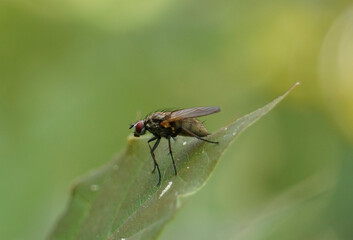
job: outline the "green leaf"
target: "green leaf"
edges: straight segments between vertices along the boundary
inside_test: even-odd
[[[162,180],[161,184],[157,187],[158,173],[151,174],[153,164],[147,143],[148,137],[140,138],[129,137],[127,148],[115,159],[106,165],[77,181],[72,188],[71,199],[66,211],[57,224],[49,239],[80,239],[84,240],[97,239],[119,240],[124,239],[156,239],[163,227],[172,217],[180,206],[180,198],[194,193],[204,185],[214,169],[220,157],[229,145],[240,133],[267,113],[281,101],[298,83],[297,83],[284,94],[265,106],[241,118],[216,132],[208,137],[209,140],[219,141],[218,145],[204,142],[194,138],[178,137],[178,141],[172,145],[179,176],[175,176],[168,150],[167,141],[163,141],[156,151],[156,158],[160,165]]]

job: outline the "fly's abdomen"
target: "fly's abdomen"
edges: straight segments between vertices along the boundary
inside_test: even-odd
[[[177,125],[179,125],[183,128],[191,132],[200,137],[202,137],[206,136],[210,134],[204,126],[200,121],[194,118],[188,118],[190,119],[185,119],[181,121],[179,121]],[[187,136],[191,136],[190,134],[185,131],[181,131],[180,135]]]

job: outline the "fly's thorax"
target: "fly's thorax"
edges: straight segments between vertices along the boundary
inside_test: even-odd
[[[149,119],[153,121],[157,121],[161,122],[161,121],[165,120],[166,116],[171,113],[169,112],[157,112],[153,113],[146,118]]]
[[[178,128],[181,127],[195,134],[200,137],[202,137],[206,136],[210,134],[202,123],[198,120],[194,118],[188,118],[190,119],[185,119],[181,121],[177,121],[175,126]],[[182,135],[186,135],[188,136],[190,135],[184,132],[183,131]]]
[[[145,120],[145,122],[147,129],[150,128],[155,128],[159,127],[160,123],[166,118],[166,113],[162,112],[155,112],[148,116]]]
[[[171,130],[170,128],[166,128],[160,125],[166,118],[166,117],[168,114],[168,112],[157,112],[148,116],[145,121],[146,127],[146,129],[156,136],[167,137],[171,135]]]

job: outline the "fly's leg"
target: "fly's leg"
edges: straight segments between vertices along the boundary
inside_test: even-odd
[[[194,137],[198,139],[206,142],[215,144],[219,144],[219,142],[209,141],[211,140],[204,139],[190,131],[184,128],[182,128],[182,130]]]
[[[148,143],[150,150],[151,155],[154,161],[154,167],[152,171],[152,173],[154,173],[156,168],[157,165],[158,167],[158,164],[155,159],[154,151],[157,147],[158,145],[158,141],[154,144],[153,148],[151,148],[150,143],[151,142],[157,139],[158,139],[158,137],[154,137],[150,139],[149,138]]]
[[[154,173],[156,169],[158,170],[159,178],[157,186],[158,185],[159,185],[161,181],[161,175],[159,166],[155,158],[155,154],[154,153],[155,150],[158,146],[160,142],[161,138],[162,137],[154,137],[148,140],[148,144],[150,149],[150,152],[154,162],[154,167],[152,173]],[[155,140],[157,140],[152,148],[151,149],[150,142],[151,142]]]
[[[171,145],[170,137],[168,138],[169,148],[169,152],[171,156],[174,168],[175,174],[176,175],[177,175],[177,171],[173,155]]]

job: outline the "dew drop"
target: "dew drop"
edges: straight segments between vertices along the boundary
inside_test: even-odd
[[[165,188],[164,188],[159,197],[160,198],[169,190],[173,182],[171,180]]]
[[[183,142],[184,147],[187,143],[186,140],[185,142]]]

